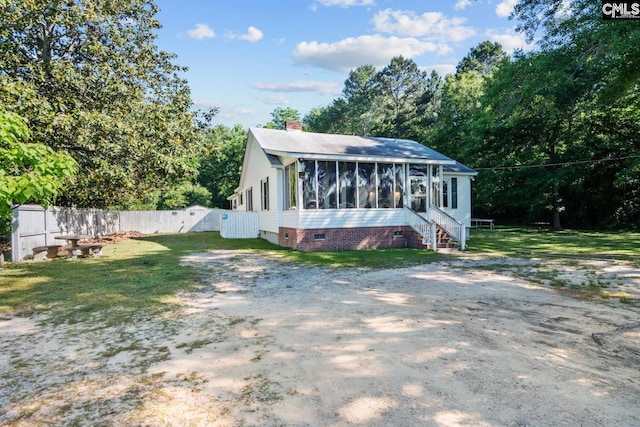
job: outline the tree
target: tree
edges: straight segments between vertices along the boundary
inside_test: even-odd
[[[182,183],[173,186],[160,195],[157,209],[181,209],[197,205],[206,207],[210,205],[212,196],[211,192],[203,186],[186,181]]]
[[[337,134],[357,134],[358,132],[354,131],[355,126],[349,120],[350,115],[348,110],[349,106],[343,97],[335,99],[330,105],[313,109],[304,117],[303,122],[306,130],[313,132]]]
[[[99,207],[125,204],[171,184],[194,172],[194,167],[190,160],[198,154],[199,149],[189,109],[191,104],[188,86],[180,76],[184,69],[173,64],[174,56],[158,50],[154,44],[155,30],[161,26],[154,17],[158,9],[152,0],[115,0],[107,2],[96,0],[31,0],[29,1],[0,1],[0,101],[28,119],[35,138],[57,151],[63,150],[71,154],[80,166],[74,182],[65,188],[58,200],[64,204]]]
[[[456,75],[472,71],[480,73],[482,75],[488,75],[503,61],[508,58],[501,45],[497,42],[484,41],[471,49],[469,53],[460,61],[456,68]]]
[[[209,152],[201,159],[198,171],[198,183],[210,191],[211,195],[211,206],[221,208],[229,208],[227,197],[231,196],[239,185],[247,138],[247,133],[240,124],[232,128],[217,126],[204,134],[204,144]]]
[[[601,19],[600,4],[585,0],[566,2],[558,0],[524,0],[517,3],[513,15],[521,21],[518,30],[525,33],[530,41],[539,36],[539,44],[543,52],[551,54],[558,53],[556,62],[549,62],[547,70],[557,75],[557,69],[564,67],[564,75],[558,83],[570,82],[568,86],[559,88],[562,105],[570,110],[562,113],[571,119],[571,135],[578,142],[571,145],[573,155],[581,159],[595,158],[590,168],[584,170],[578,184],[589,186],[582,192],[575,195],[580,200],[574,205],[594,217],[591,222],[606,226],[616,224],[629,227],[630,219],[635,218],[636,224],[640,221],[640,210],[637,203],[629,203],[637,193],[632,189],[638,169],[637,154],[640,149],[638,120],[628,119],[638,112],[638,92],[640,88],[640,60],[634,47],[640,44],[640,29],[635,21],[605,21]],[[596,159],[622,157],[625,161],[600,163]],[[565,66],[566,58],[570,58],[570,67]],[[548,77],[545,83],[553,83]],[[593,199],[600,196],[600,200]]]
[[[272,117],[271,121],[264,125],[265,128],[274,129],[278,129],[285,130],[285,123],[288,121],[301,121],[300,115],[298,111],[294,109],[289,107],[285,108],[278,107],[271,113]]]
[[[474,129],[476,116],[480,110],[484,79],[482,75],[474,70],[446,77],[441,93],[441,100],[437,114],[437,119],[434,124],[433,136],[429,143],[434,148],[451,157],[463,162],[468,162],[475,165],[477,160],[469,155],[476,143]]]
[[[518,30],[526,35],[529,41],[541,36],[539,43],[543,50],[552,50],[564,47],[570,47],[575,55],[576,70],[596,68],[602,73],[598,88],[599,95],[605,104],[618,96],[622,96],[640,82],[640,60],[634,47],[640,45],[640,28],[635,20],[625,21],[606,21],[601,18],[601,4],[588,0],[578,0],[567,2],[560,0],[520,0],[514,8],[513,16],[519,20]]]
[[[376,97],[377,73],[375,69],[372,65],[363,65],[350,72],[348,77],[344,84],[344,88],[342,94],[346,104],[344,110],[346,114],[343,120],[345,122],[344,127],[348,128],[348,131],[343,133],[362,135],[366,135],[372,122],[376,119],[374,109],[374,104]]]
[[[67,153],[55,151],[43,144],[29,141],[31,133],[24,119],[17,114],[0,110],[0,222],[4,225],[11,217],[11,206],[27,203],[50,203],[74,174],[76,170],[76,165],[74,161]]]
[[[376,86],[378,93],[377,101],[381,103],[383,117],[377,129],[380,134],[392,137],[409,137],[407,131],[413,121],[418,115],[418,103],[424,93],[427,79],[426,73],[418,68],[414,61],[399,56],[392,59],[390,64],[380,71],[376,77]]]

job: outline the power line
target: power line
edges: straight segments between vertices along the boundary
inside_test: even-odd
[[[583,160],[567,162],[527,165],[502,166],[494,167],[478,167],[473,169],[480,171],[486,170],[487,171],[507,170],[518,169],[543,168],[550,167],[573,165],[584,164],[592,164],[604,162],[616,161],[623,160],[640,157],[640,154],[635,154],[626,156],[611,158],[607,158],[592,160]]]

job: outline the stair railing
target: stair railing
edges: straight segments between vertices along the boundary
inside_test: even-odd
[[[438,225],[454,240],[459,242],[461,250],[465,251],[466,241],[466,226],[461,222],[457,220],[436,206],[432,204],[429,210],[429,219],[433,222]]]
[[[436,226],[434,222],[430,221],[409,208],[405,206],[405,216],[407,222],[412,229],[422,237],[422,243],[426,245],[430,244],[433,251],[437,251]]]

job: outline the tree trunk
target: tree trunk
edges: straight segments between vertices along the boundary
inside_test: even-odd
[[[559,192],[557,182],[552,185],[553,209],[552,230],[558,231],[563,229],[560,220]]]

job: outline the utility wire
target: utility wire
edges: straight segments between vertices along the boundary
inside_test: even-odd
[[[597,163],[614,161],[623,160],[640,157],[640,154],[635,154],[621,157],[609,158],[598,159],[594,160],[583,160],[567,162],[527,165],[502,166],[494,167],[478,167],[473,169],[480,171],[489,171],[506,170],[519,169],[542,168],[560,166],[574,165],[583,164],[593,164]]]

